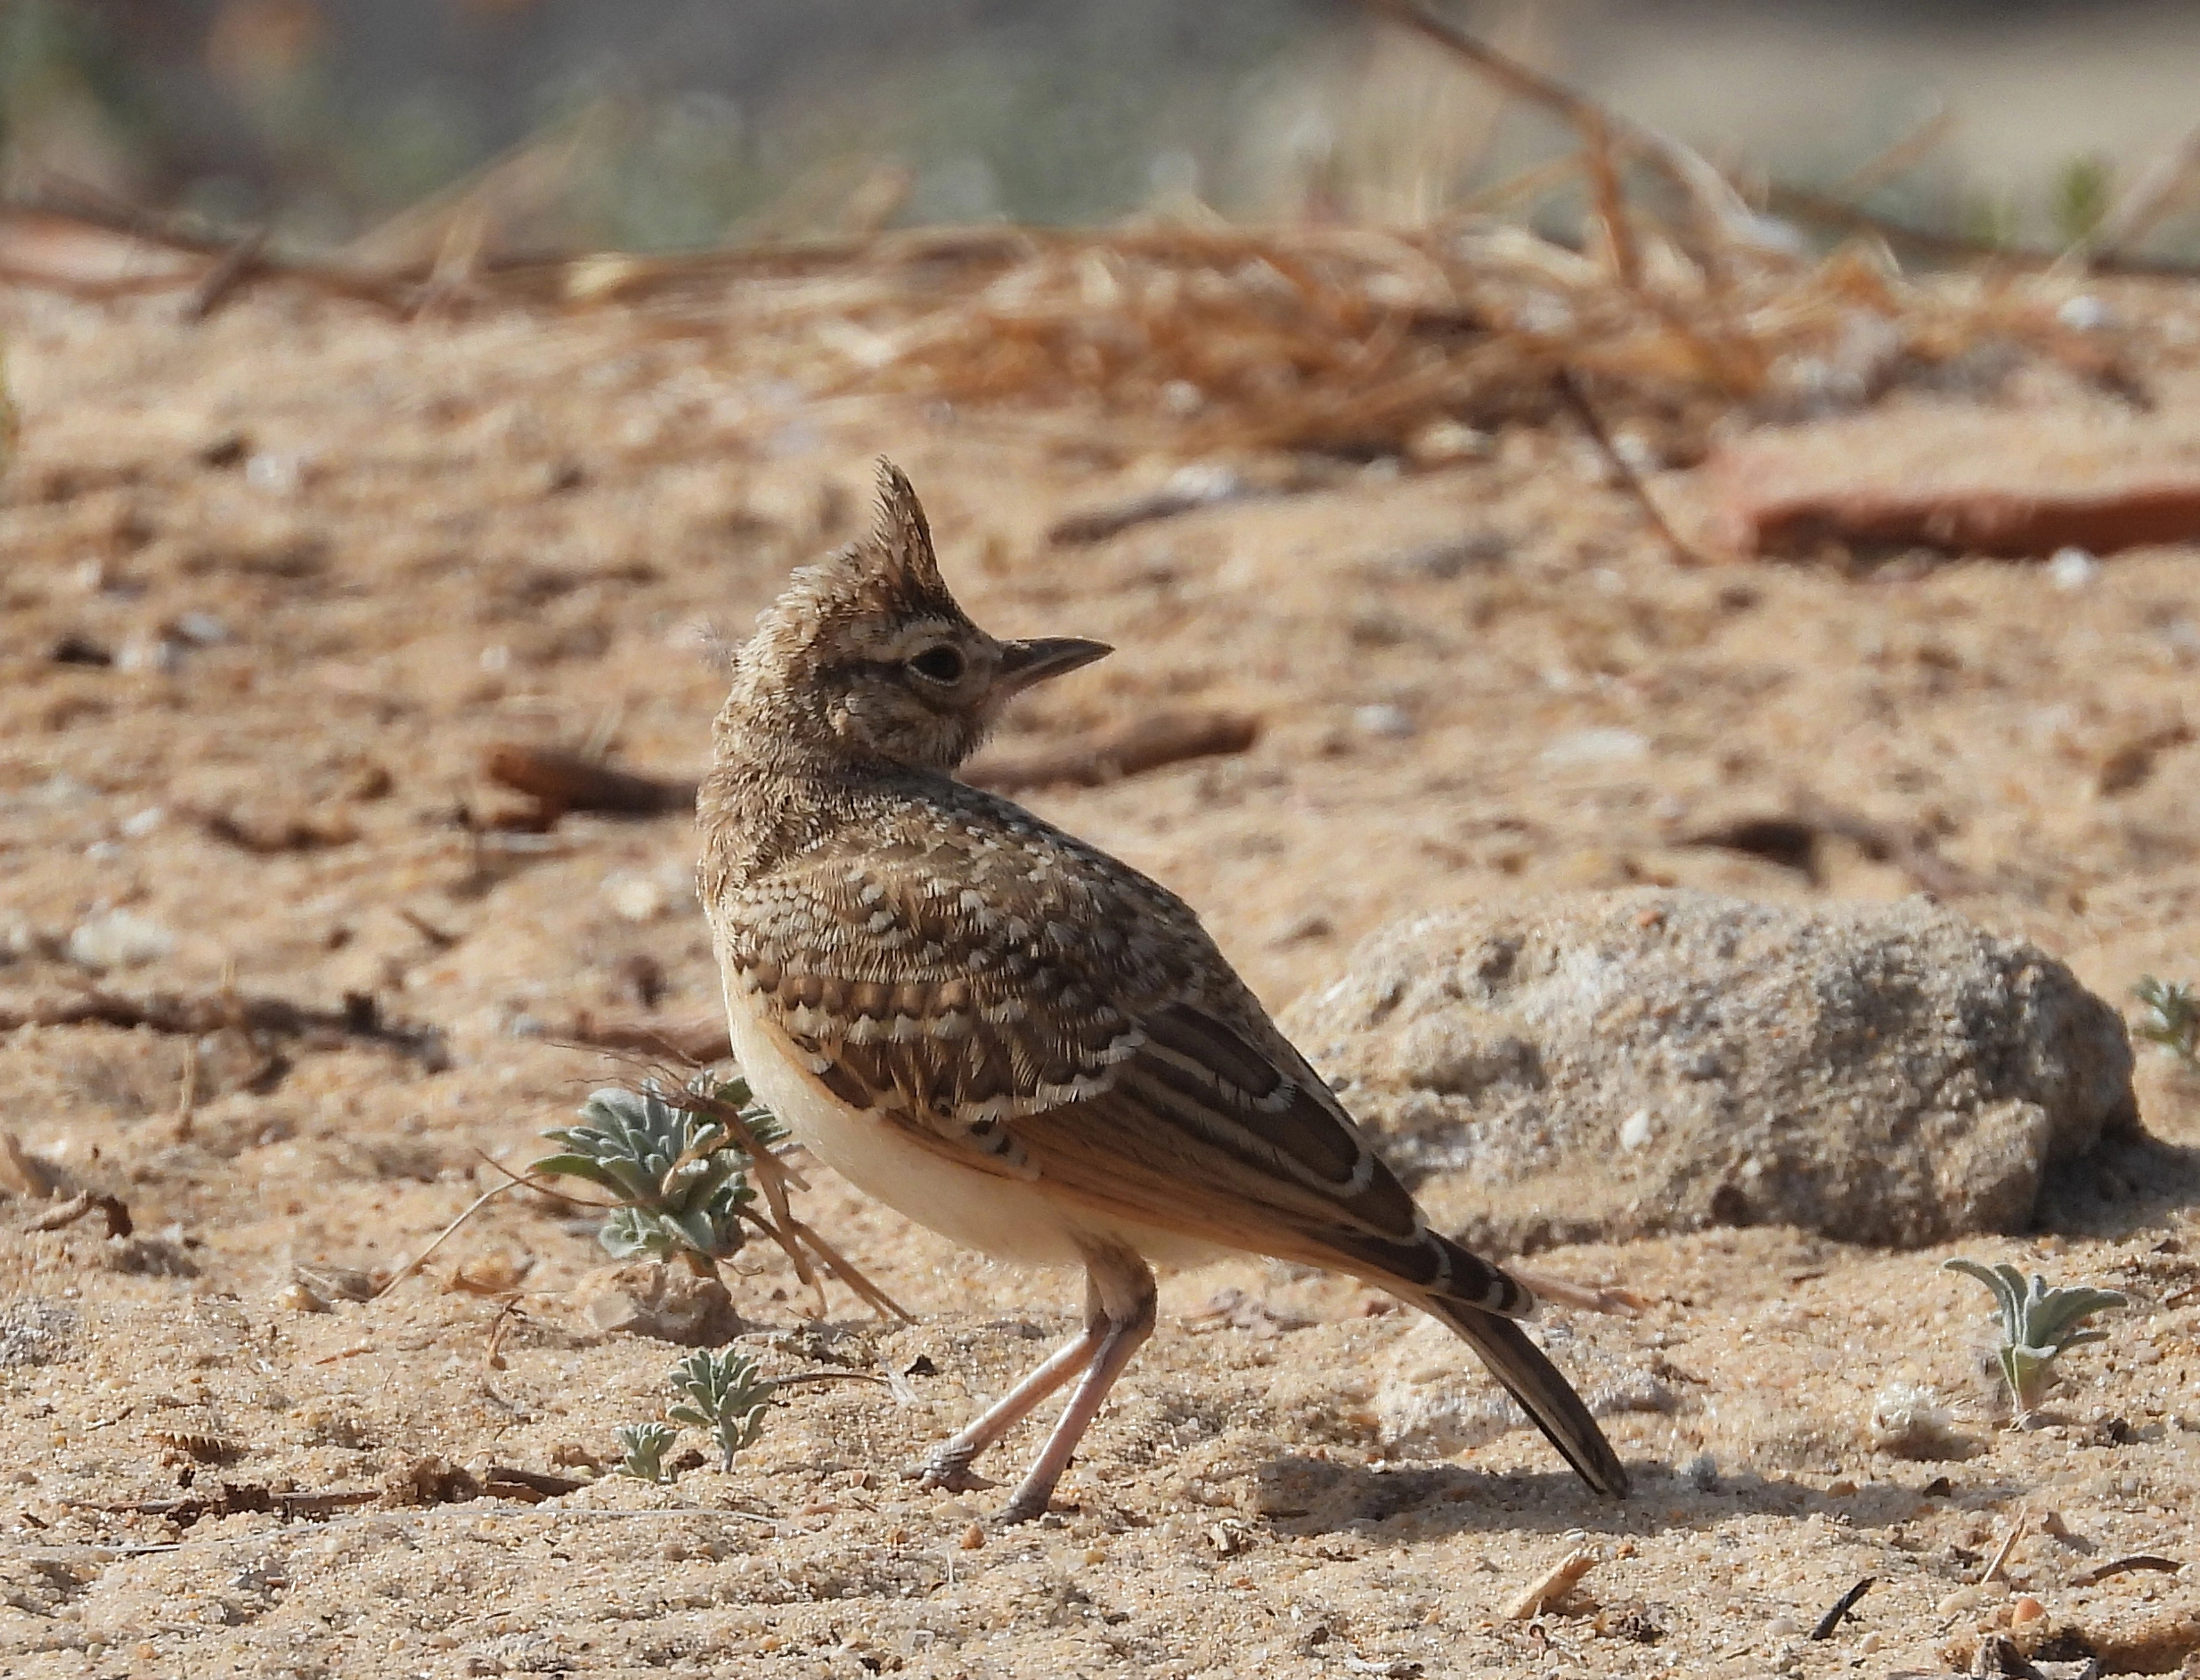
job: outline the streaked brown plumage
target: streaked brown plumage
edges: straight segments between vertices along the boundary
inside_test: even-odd
[[[924,516],[905,477],[886,466],[873,536],[797,575],[741,653],[701,796],[703,898],[715,933],[737,1056],[752,1084],[819,1156],[864,1188],[953,1238],[1005,1258],[1086,1266],[1088,1329],[927,1462],[928,1480],[970,1487],[969,1462],[1055,1389],[1082,1374],[1069,1409],[1003,1515],[1037,1516],[1112,1380],[1153,1325],[1152,1259],[1186,1259],[1233,1248],[1341,1270],[1389,1288],[1458,1330],[1592,1488],[1621,1496],[1626,1474],[1572,1388],[1511,1320],[1535,1306],[1527,1287],[1435,1232],[1315,1072],[1279,1032],[1182,901],[1143,875],[1012,804],[951,779],[1010,694],[1106,653],[1096,642],[995,640],[965,616],[941,580]]]

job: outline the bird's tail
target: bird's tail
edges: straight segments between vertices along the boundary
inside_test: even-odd
[[[1456,1299],[1430,1296],[1420,1303],[1468,1342],[1490,1372],[1513,1396],[1582,1480],[1596,1491],[1614,1499],[1626,1497],[1629,1487],[1627,1472],[1587,1407],[1569,1382],[1512,1319],[1486,1307]]]

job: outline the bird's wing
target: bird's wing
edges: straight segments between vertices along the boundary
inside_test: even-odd
[[[866,836],[864,846],[830,847],[714,906],[729,979],[827,1089],[852,1108],[876,1112],[926,1147],[973,1166],[1028,1180],[1050,1195],[1150,1227],[1357,1273],[1415,1295],[1438,1295],[1504,1314],[1531,1310],[1533,1295],[1503,1272],[1430,1232],[1413,1200],[1318,1076],[1277,1032],[1182,903],[1133,872],[1033,825],[1016,844],[983,843],[1006,860],[978,869],[966,843]]]

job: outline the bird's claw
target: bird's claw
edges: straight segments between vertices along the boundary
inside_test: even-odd
[[[943,1443],[903,1472],[906,1478],[916,1480],[920,1488],[959,1493],[989,1489],[1000,1484],[974,1472],[970,1467],[974,1454]]]

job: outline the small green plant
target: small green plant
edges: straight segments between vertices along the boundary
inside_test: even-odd
[[[2128,1305],[2124,1294],[2090,1287],[2049,1288],[2037,1273],[2027,1283],[2017,1268],[2006,1263],[1991,1268],[1960,1257],[1944,1261],[1944,1268],[1975,1277],[1992,1293],[1998,1303],[1993,1316],[2001,1331],[2001,1344],[1996,1350],[1998,1363],[2020,1416],[2034,1410],[2053,1380],[2053,1362],[2069,1348],[2107,1339],[2105,1330],[2081,1327],[2085,1319],[2102,1310]]]
[[[673,1422],[708,1430],[721,1453],[721,1468],[730,1472],[736,1454],[753,1443],[762,1432],[765,1407],[775,1384],[761,1377],[754,1362],[737,1350],[705,1350],[688,1355],[674,1366],[671,1381],[687,1402],[672,1407],[667,1415]]]
[[[747,1178],[750,1156],[726,1125],[668,1099],[656,1085],[647,1083],[640,1092],[611,1088],[595,1092],[579,1112],[583,1124],[542,1133],[560,1152],[533,1162],[534,1172],[578,1177],[610,1193],[618,1201],[597,1235],[602,1246],[615,1258],[683,1259],[705,1274],[744,1244],[743,1210],[755,1196]],[[745,1081],[697,1085],[694,1093],[735,1109],[761,1146],[768,1148],[786,1134],[767,1111],[754,1103]]]
[[[2145,1010],[2135,1029],[2138,1037],[2170,1049],[2188,1066],[2200,1065],[2200,997],[2189,984],[2175,982],[2166,983],[2147,975],[2134,989],[2134,995]]]
[[[2114,175],[2110,162],[2097,154],[2084,154],[2068,159],[2057,172],[2051,193],[2050,209],[2058,238],[2066,246],[2079,245],[2094,237],[2114,200]]]
[[[663,1423],[646,1423],[619,1426],[614,1430],[614,1436],[623,1454],[617,1469],[619,1473],[640,1480],[661,1483],[672,1479],[663,1464],[663,1456],[677,1439],[677,1431]]]

